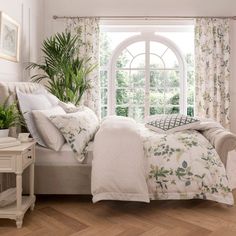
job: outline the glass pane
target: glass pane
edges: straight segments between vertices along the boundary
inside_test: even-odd
[[[127,118],[129,109],[128,107],[116,107],[116,115],[121,116],[126,116]]]
[[[108,82],[107,71],[101,70],[100,73],[100,77],[101,87],[108,87]]]
[[[166,104],[177,105],[181,104],[180,103],[180,89],[178,88],[174,89],[168,89],[165,94],[166,102]]]
[[[194,54],[191,54],[189,53],[185,55],[185,58],[187,66],[188,69],[191,70],[194,68]]]
[[[130,73],[129,71],[119,70],[117,71],[116,72],[116,87],[128,87],[129,85],[129,73]]]
[[[139,105],[143,105],[145,102],[145,90],[143,89],[135,89],[132,93],[132,104]]]
[[[127,51],[133,56],[131,57],[134,57],[140,54],[145,54],[145,42],[143,41],[139,42],[137,42],[132,44],[127,47]]]
[[[167,70],[166,73],[166,87],[179,87],[180,85],[180,75],[179,71],[173,70]]]
[[[116,104],[120,105],[127,104],[129,101],[129,94],[128,90],[124,89],[117,89],[116,92]]]
[[[187,109],[187,115],[190,116],[194,116],[194,108],[192,106],[188,106]]]
[[[117,68],[129,68],[130,64],[130,63],[133,58],[128,52],[126,49],[120,54],[120,55],[117,60],[116,65]]]
[[[131,63],[130,68],[145,68],[145,54],[141,54],[137,56],[136,56]]]
[[[165,102],[164,95],[164,89],[150,89],[149,96],[150,106],[164,106]]]
[[[136,70],[132,70],[131,73],[130,85],[135,88],[137,87],[141,87],[144,88],[145,86],[145,71]]]
[[[190,105],[194,105],[194,89],[193,88],[189,88],[188,90],[187,99],[187,104]]]
[[[164,114],[164,107],[150,107],[150,115],[163,114]]]
[[[179,32],[174,32],[170,29],[169,31],[165,32],[157,32],[154,34],[163,36],[169,39],[175,43],[185,55],[190,53],[194,55],[194,23],[193,25],[189,26],[191,25],[185,26],[188,28],[188,32],[184,31],[186,32],[180,30]],[[176,28],[180,27],[180,28],[184,27],[180,25],[180,26],[175,25]],[[171,25],[170,28],[172,27]]]
[[[150,53],[158,55],[160,57],[161,57],[163,53],[167,50],[167,46],[161,43],[157,42],[155,42],[151,41],[150,44]]]
[[[162,58],[164,61],[166,68],[178,68],[179,66],[179,64],[176,56],[172,50],[170,49],[168,49],[165,53]]]
[[[100,32],[100,66],[104,66],[108,65],[111,54],[112,53],[110,41],[108,36],[107,33],[103,32]]]
[[[106,105],[108,101],[107,97],[108,99],[108,89],[101,89],[101,103],[105,105]]]
[[[106,116],[107,116],[107,107],[101,107],[101,116],[102,118]]]
[[[144,107],[133,107],[130,109],[131,113],[131,117],[135,119],[137,121],[142,121],[144,118]]]
[[[153,69],[164,69],[165,67],[164,61],[158,56],[151,54],[150,55],[150,68]]]
[[[170,107],[166,107],[165,112],[165,114],[178,114],[179,112],[179,106],[168,106]]]
[[[164,71],[153,70],[155,71],[150,71],[150,87],[161,88],[162,86],[162,89],[165,85],[165,77],[166,79]]]
[[[194,86],[194,71],[187,71],[187,78],[188,88],[190,86]]]

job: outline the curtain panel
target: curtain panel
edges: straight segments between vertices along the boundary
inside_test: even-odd
[[[229,128],[230,118],[229,120],[230,97],[229,89],[230,75],[230,19],[201,18],[195,20],[195,69],[196,73],[195,78],[195,107],[196,115],[202,117],[211,118],[221,123],[225,128]]]
[[[90,65],[97,65],[97,67],[88,75],[87,80],[89,80],[90,87],[84,94],[81,103],[87,106],[93,110],[98,116],[100,118],[100,91],[99,68],[99,19],[95,18],[78,18],[74,19],[68,19],[66,23],[66,31],[71,33],[73,35],[78,35],[79,37],[77,47],[78,56],[82,58],[87,58],[85,59],[92,58],[89,62]]]

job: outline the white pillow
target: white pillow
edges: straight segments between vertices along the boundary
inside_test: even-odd
[[[178,131],[182,131],[188,129],[192,129],[196,128],[200,121],[199,119],[184,115],[178,114],[175,114],[171,115],[163,115],[155,116],[155,118],[144,125],[148,128],[154,131],[161,133],[169,133]]]
[[[48,110],[33,110],[32,112],[36,126],[36,127],[42,138],[46,146],[51,149],[57,151],[59,151],[64,143],[65,143],[65,140],[63,136],[54,124],[50,121],[48,117],[52,115],[62,115],[67,113],[59,106],[54,106],[56,107],[53,107]]]
[[[37,143],[45,147],[46,146],[36,128],[32,114],[32,110],[43,110],[48,109],[52,107],[51,103],[45,95],[41,94],[28,94],[20,92],[18,89],[16,91],[19,103],[20,109],[22,113],[29,131]]]
[[[42,94],[46,96],[53,106],[54,106],[58,105],[59,101],[60,101],[57,97],[46,90],[46,89],[42,87],[38,89],[34,91],[33,90],[33,94]]]
[[[69,102],[67,103],[60,101],[59,100],[58,105],[62,107],[66,113],[74,113],[80,110],[81,110],[81,105],[80,107],[76,107],[74,104]]]
[[[73,151],[76,155],[78,161],[82,163],[85,157],[86,149],[86,147],[89,142],[94,136],[99,127],[99,121],[96,115],[92,110],[87,107],[83,107],[83,109],[75,113],[73,113],[62,115],[55,115],[48,118],[52,121],[52,122],[61,132],[65,138],[67,142],[71,147]]]

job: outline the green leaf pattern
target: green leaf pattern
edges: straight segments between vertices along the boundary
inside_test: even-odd
[[[52,122],[60,131],[63,135],[67,142],[70,146],[79,162],[83,161],[87,152],[86,148],[89,142],[93,139],[95,134],[99,127],[99,122],[97,117],[94,112],[90,109],[86,107],[85,107],[78,112],[74,113],[69,113],[65,115],[56,115],[52,116],[49,118]]]
[[[79,36],[78,41],[77,51],[79,56],[83,57],[90,58],[89,65],[99,65],[99,34],[100,30],[99,23],[99,19],[90,17],[88,18],[78,18],[68,19],[66,23],[66,31],[72,33],[70,34]],[[90,87],[84,94],[82,103],[90,108],[100,117],[100,86],[99,71],[99,67],[96,67],[87,77],[88,82],[89,80]]]
[[[144,140],[144,150],[148,168],[147,173],[147,181],[151,199],[190,199],[194,198],[203,199],[207,199],[222,202],[228,204],[233,204],[233,198],[226,174],[224,166],[215,150],[205,137],[202,136],[199,132],[190,130],[168,134],[161,134],[149,130],[143,131],[141,133]]]
[[[211,118],[222,124],[225,128],[229,128],[230,116],[229,117],[230,107],[230,19],[202,18],[200,18],[195,20],[195,93],[195,98],[196,116]]]

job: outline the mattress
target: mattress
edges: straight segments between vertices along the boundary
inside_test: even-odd
[[[90,142],[87,148],[88,152],[83,163],[82,164],[78,162],[74,155],[75,155],[69,145],[66,143],[62,146],[61,150],[57,152],[53,150],[49,149],[46,148],[39,145],[36,145],[36,155],[35,166],[76,166],[87,165],[91,165],[93,152],[92,150],[93,144],[94,143]]]

